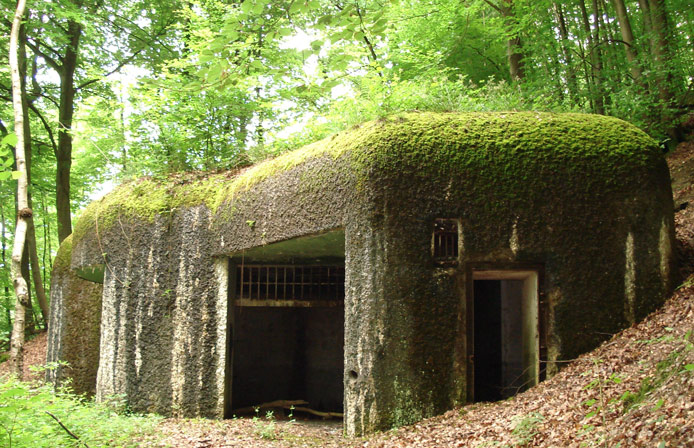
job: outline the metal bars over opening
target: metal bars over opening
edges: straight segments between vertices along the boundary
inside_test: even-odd
[[[284,265],[269,265],[252,264],[248,265],[237,265],[236,270],[236,298],[245,301],[289,300],[294,301],[343,301],[345,294],[345,266]]]
[[[432,242],[432,249],[434,261],[441,263],[447,263],[456,262],[458,258],[458,222],[454,219],[436,219],[434,222],[434,228]]]

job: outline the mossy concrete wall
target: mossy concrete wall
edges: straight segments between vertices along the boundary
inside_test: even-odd
[[[63,241],[56,256],[51,277],[50,306],[47,359],[47,363],[55,363],[60,360],[66,362],[47,371],[47,380],[58,385],[69,385],[77,394],[94,395],[96,390],[96,378],[99,359],[101,313],[102,285],[79,277],[70,267],[72,248],[72,236]]]
[[[491,114],[405,114],[364,125],[234,175],[220,174],[194,180],[182,175],[163,182],[148,180],[127,184],[85,210],[76,225],[72,269],[105,268],[97,396],[125,393],[133,409],[183,415],[223,416],[228,354],[228,257],[262,245],[338,229],[344,230],[346,280],[344,366],[345,430],[351,435],[408,423],[465,402],[467,385],[466,294],[470,268],[483,263],[542,266],[548,318],[546,323],[549,372],[553,361],[573,358],[652,310],[672,287],[674,230],[669,175],[658,148],[647,136],[626,123],[608,117],[525,113]],[[432,260],[431,237],[435,218],[458,219],[462,237],[457,265],[441,267]]]
[[[177,415],[199,415],[211,417],[220,415],[223,403],[224,360],[226,323],[226,291],[221,291],[215,272],[216,266],[211,254],[211,239],[208,232],[209,212],[204,206],[181,209],[178,213],[156,216],[151,223],[131,219],[122,221],[117,228],[121,236],[104,234],[103,243],[107,256],[104,284],[101,353],[97,383],[97,400],[116,394],[125,394],[131,407],[135,410]]]

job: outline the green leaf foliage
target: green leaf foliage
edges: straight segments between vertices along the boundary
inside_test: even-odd
[[[120,414],[106,404],[97,404],[74,395],[65,390],[55,391],[50,386],[35,386],[10,378],[0,381],[0,446],[11,448],[31,447],[36,448],[54,448],[84,446],[67,433],[50,414],[54,416],[84,443],[93,448],[102,447],[137,447],[138,443],[135,437],[150,432],[158,421],[159,417]]]

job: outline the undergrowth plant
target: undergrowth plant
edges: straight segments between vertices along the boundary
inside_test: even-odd
[[[116,412],[109,406],[90,401],[63,388],[56,390],[47,385],[36,386],[10,378],[0,379],[0,446],[4,448],[60,448],[87,447],[91,448],[108,447],[138,447],[137,442],[133,441],[135,436],[150,432],[160,418],[155,416],[123,415]]]
[[[530,444],[535,436],[539,433],[538,425],[544,421],[544,416],[536,411],[523,416],[516,416],[513,420],[513,425],[512,434],[515,440],[514,446],[522,447]]]
[[[256,434],[262,438],[268,440],[277,440],[276,427],[276,423],[274,415],[274,412],[270,410],[266,411],[265,417],[264,421],[259,415],[259,408],[256,408],[256,414],[253,418]]]

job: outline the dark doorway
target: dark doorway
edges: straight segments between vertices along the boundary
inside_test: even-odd
[[[232,257],[229,272],[230,313],[229,356],[227,376],[225,415],[229,417],[246,412],[238,412],[276,401],[303,401],[309,403],[301,406],[317,411],[339,413],[343,412],[344,331],[344,232],[334,232],[326,234],[291,240],[246,251],[242,255]]]
[[[475,364],[475,401],[496,401],[502,399],[501,390],[501,310],[500,281],[494,280],[476,280],[474,284],[474,309],[475,331],[474,337],[475,343]]]
[[[537,276],[536,272],[491,271],[475,273],[473,284],[474,331],[473,335],[474,401],[498,401],[509,397],[537,383],[539,362],[537,290]]]
[[[233,341],[232,411],[278,400],[303,400],[308,402],[308,407],[319,411],[342,412],[343,402],[343,334],[344,316],[342,307],[301,308],[297,307],[245,307],[236,307],[236,324]]]

